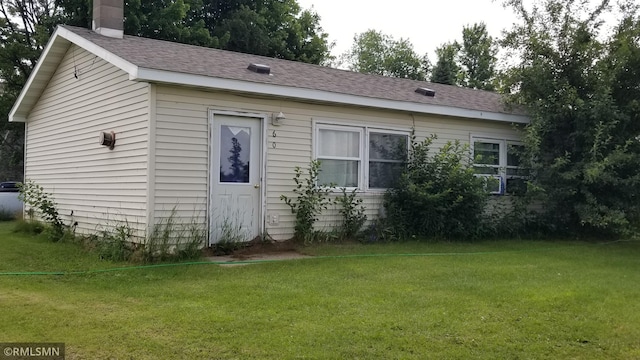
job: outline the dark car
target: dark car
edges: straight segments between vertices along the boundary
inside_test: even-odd
[[[18,186],[19,182],[11,181],[7,182],[0,182],[0,192],[19,192],[19,190]]]

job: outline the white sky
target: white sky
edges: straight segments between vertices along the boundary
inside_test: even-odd
[[[329,41],[336,41],[331,54],[338,56],[348,50],[353,42],[354,35],[373,29],[392,36],[395,40],[409,39],[417,53],[421,55],[428,53],[433,63],[436,59],[435,48],[444,43],[462,39],[462,26],[481,22],[485,22],[490,36],[499,37],[502,30],[510,28],[515,19],[510,9],[505,9],[501,6],[502,1],[480,0],[396,0],[389,1],[373,0],[298,0],[298,4],[304,9],[313,8],[321,18],[320,24],[329,36]]]

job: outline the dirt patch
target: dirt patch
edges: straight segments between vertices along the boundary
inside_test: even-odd
[[[249,242],[244,246],[224,253],[216,251],[212,248],[207,249],[205,255],[210,261],[219,262],[228,262],[234,265],[233,262],[242,262],[238,265],[243,265],[242,261],[258,260],[269,261],[298,259],[312,257],[299,251],[299,246],[291,241],[263,241],[258,239]]]

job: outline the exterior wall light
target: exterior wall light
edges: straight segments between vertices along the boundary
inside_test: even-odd
[[[272,125],[277,126],[278,126],[282,125],[282,121],[287,118],[285,116],[281,111],[280,113],[276,115],[275,113],[272,114],[272,118],[271,121]]]

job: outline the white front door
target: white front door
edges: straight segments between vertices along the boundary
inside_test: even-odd
[[[211,206],[210,243],[249,241],[260,235],[261,223],[261,198],[262,118],[228,115],[212,114],[211,163]]]

